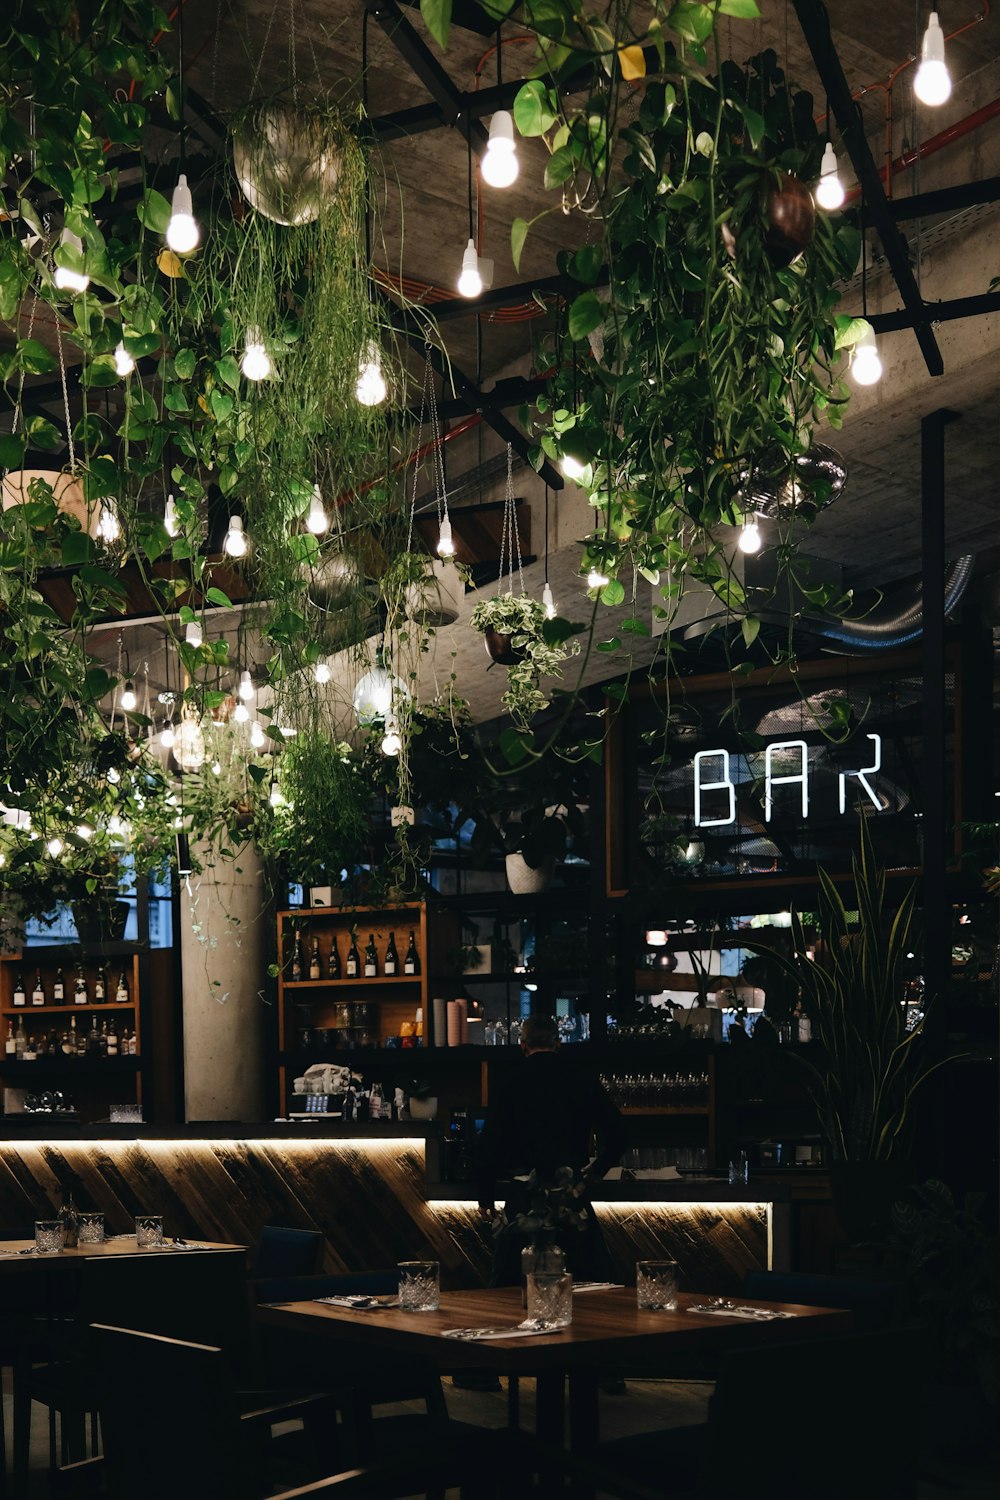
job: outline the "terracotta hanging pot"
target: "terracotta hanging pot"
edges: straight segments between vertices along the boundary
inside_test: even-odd
[[[517,664],[524,659],[524,653],[511,647],[511,636],[497,631],[491,627],[487,627],[484,633],[484,640],[487,653],[494,662],[501,665],[509,666]]]
[[[789,174],[783,172],[779,186],[772,186],[768,194],[767,211],[769,226],[765,236],[765,246],[771,262],[780,268],[791,264],[810,244],[814,236],[816,211],[812,193],[800,180]]]

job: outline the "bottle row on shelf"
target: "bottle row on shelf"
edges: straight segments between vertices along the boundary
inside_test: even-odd
[[[619,1108],[705,1108],[709,1102],[709,1075],[706,1069],[655,1074],[601,1075],[601,1081]]]
[[[95,1017],[89,1029],[77,1026],[77,1017],[71,1014],[69,1026],[61,1030],[54,1028],[36,1033],[26,1033],[23,1019],[19,1019],[16,1031],[13,1021],[9,1021],[5,1047],[5,1060],[25,1063],[44,1058],[71,1058],[102,1059],[137,1055],[137,1039],[134,1029],[127,1027],[119,1028],[114,1020],[98,1023]]]
[[[288,974],[290,982],[357,979],[416,977],[422,973],[414,929],[409,931],[409,943],[401,961],[393,931],[389,933],[384,953],[379,953],[374,933],[370,933],[363,955],[353,934],[343,963],[340,956],[336,934],[331,934],[329,950],[324,955],[319,934],[313,934],[307,955],[301,930],[296,928],[293,935]]]
[[[112,986],[103,966],[98,967],[91,986],[82,964],[77,970],[71,992],[67,984],[62,967],[58,968],[48,989],[40,968],[36,970],[35,980],[29,993],[24,982],[23,971],[19,970],[15,977],[10,1003],[15,1009],[41,1008],[48,1004],[54,1007],[75,1004],[83,1005],[108,1003],[112,1001],[124,1004],[131,1004],[131,992],[127,972],[122,968],[116,985]]]

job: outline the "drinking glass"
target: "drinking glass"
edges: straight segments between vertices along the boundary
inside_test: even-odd
[[[740,1151],[737,1158],[729,1161],[728,1170],[728,1180],[731,1185],[745,1185],[748,1181],[748,1159],[746,1151]]]
[[[65,1235],[64,1225],[60,1219],[35,1221],[35,1247],[37,1252],[43,1254],[55,1253],[64,1249]]]
[[[78,1244],[105,1242],[106,1235],[105,1231],[104,1214],[100,1212],[86,1212],[78,1214]]]
[[[402,1311],[427,1312],[439,1310],[440,1296],[439,1261],[405,1261],[399,1263],[399,1305]]]
[[[135,1217],[137,1248],[150,1248],[163,1246],[163,1215],[143,1214]]]
[[[569,1326],[572,1321],[572,1298],[573,1278],[567,1271],[534,1271],[527,1276],[527,1319],[538,1321],[548,1327],[560,1328]]]
[[[676,1310],[679,1281],[679,1268],[677,1262],[668,1260],[639,1260],[636,1264],[637,1307],[641,1310]]]

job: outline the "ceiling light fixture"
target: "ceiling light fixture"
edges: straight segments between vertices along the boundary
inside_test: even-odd
[[[476,249],[474,239],[470,236],[468,243],[463,255],[461,272],[457,284],[457,289],[460,295],[467,298],[476,298],[483,292],[483,282],[479,267],[479,259]]]
[[[314,667],[314,678],[317,684],[322,685],[329,683],[332,677],[332,673],[328,658],[324,656],[318,659]]]
[[[914,91],[918,100],[930,107],[936,107],[945,103],[950,96],[952,88],[951,80],[945,60],[945,40],[937,12],[932,10],[922,41],[920,62],[914,80]]]
[[[250,711],[246,704],[242,702],[238,702],[233,711],[233,721],[241,724],[248,722],[250,717]]]
[[[160,743],[163,748],[168,749],[172,749],[175,743],[175,733],[172,721],[168,721],[161,732],[160,737]]]
[[[386,724],[386,731],[381,742],[381,752],[388,757],[397,757],[401,753],[402,741],[397,722],[394,718],[389,718]]]
[[[273,809],[277,809],[285,802],[281,792],[279,784],[277,780],[273,780],[270,784],[269,799],[269,804]]]
[[[111,544],[119,540],[121,535],[121,527],[116,512],[112,507],[102,505],[100,509],[97,526],[98,537],[106,544]]]
[[[54,273],[54,283],[59,290],[83,293],[89,286],[89,277],[83,270],[78,271],[66,266],[56,265]],[[80,236],[67,228],[63,228],[59,242],[60,248],[66,249],[78,256],[82,265],[84,261],[84,247]]]
[[[453,558],[456,550],[452,532],[452,524],[446,511],[439,524],[439,536],[437,544],[437,554],[444,559]]]
[[[381,367],[380,352],[377,343],[372,339],[366,345],[359,363],[355,392],[356,398],[361,405],[368,407],[376,407],[386,400],[387,386]]]
[[[610,577],[595,566],[590,569],[587,575],[587,585],[588,589],[599,589],[605,587],[610,581]]]
[[[244,529],[243,519],[238,515],[231,515],[229,521],[223,544],[223,549],[226,555],[235,559],[240,559],[246,556],[248,549],[248,539]]]
[[[384,722],[391,713],[394,702],[409,701],[411,695],[405,684],[386,667],[384,649],[380,646],[376,651],[375,661],[371,669],[359,679],[353,694],[353,707],[359,723],[367,728],[378,722]]]
[[[128,679],[125,683],[124,689],[121,696],[120,705],[124,712],[133,712],[137,706],[137,697],[132,679]]]
[[[814,191],[815,201],[820,208],[830,212],[838,210],[844,203],[846,194],[839,175],[837,156],[831,142],[827,140],[822,160],[819,180]]]
[[[494,114],[491,121],[487,148],[479,166],[483,179],[490,186],[501,189],[511,186],[517,180],[519,168],[514,136],[513,119],[509,112],[501,110]]]
[[[65,846],[63,840],[56,835],[47,842],[46,847],[47,851],[52,858],[57,858],[63,851]]]
[[[266,744],[266,734],[259,720],[255,720],[251,728],[250,735],[250,742],[252,747],[256,749],[262,749]]]
[[[874,331],[869,324],[866,332],[855,345],[850,366],[852,377],[859,386],[871,386],[878,382],[883,372],[883,365],[879,354]]]
[[[167,497],[164,508],[163,522],[164,528],[171,538],[176,538],[180,533],[181,528],[177,515],[174,497],[171,492]]]
[[[239,683],[237,689],[237,696],[244,702],[249,702],[253,698],[255,690],[253,686],[251,675],[249,670],[245,669],[241,671]]]
[[[555,618],[556,614],[556,608],[550,584],[546,581],[543,586],[542,597],[542,603],[545,610],[546,618],[551,619]]]
[[[559,460],[559,466],[563,476],[573,482],[579,482],[585,474],[588,466],[572,455],[564,453]]]
[[[247,330],[245,345],[240,367],[244,376],[252,382],[259,382],[271,376],[273,366],[265,345],[262,331],[259,325],[250,325]]]
[[[194,709],[188,706],[183,710],[174,748],[174,757],[183,771],[198,771],[204,762],[206,754],[204,734],[202,730],[199,717]]]
[[[192,195],[185,173],[180,173],[171,197],[171,212],[165,236],[167,246],[178,255],[190,254],[197,246],[200,240],[200,229],[193,215]]]
[[[114,360],[116,372],[121,377],[129,376],[135,369],[135,361],[126,348],[123,341],[120,341],[114,351]]]

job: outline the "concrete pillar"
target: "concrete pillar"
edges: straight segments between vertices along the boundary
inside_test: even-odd
[[[197,847],[194,851],[204,873],[191,876],[181,898],[181,940],[185,1115],[187,1121],[210,1120],[261,1121],[264,1107],[263,1034],[272,1012],[264,1005],[265,943],[261,862],[255,850],[244,849],[237,860],[211,864],[209,850]]]

